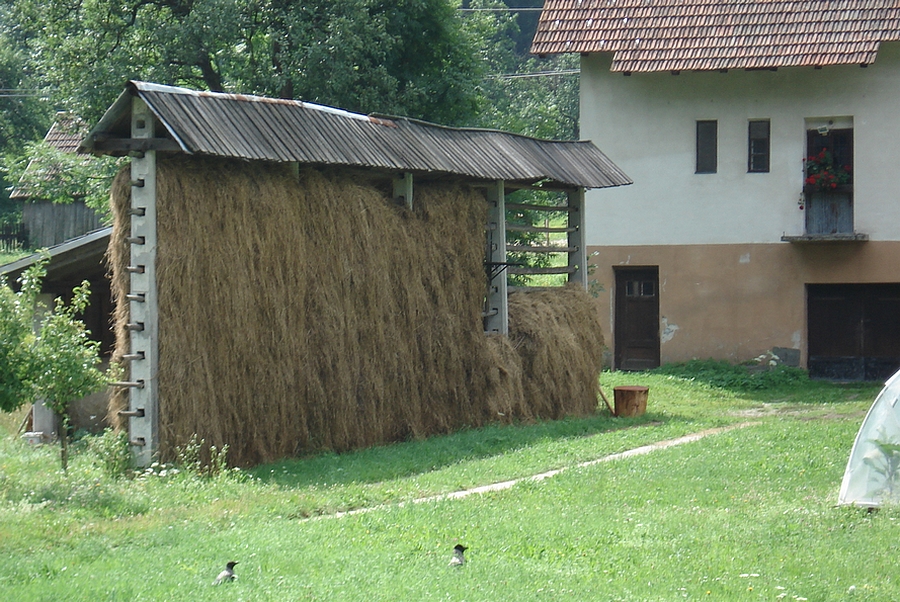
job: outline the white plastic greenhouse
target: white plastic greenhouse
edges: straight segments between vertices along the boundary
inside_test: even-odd
[[[872,508],[884,505],[900,503],[900,402],[900,370],[887,381],[873,403],[861,425],[851,452],[840,490],[838,504],[853,505]]]

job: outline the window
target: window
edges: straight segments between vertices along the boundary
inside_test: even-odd
[[[703,174],[716,173],[717,169],[717,121],[713,120],[707,120],[705,121],[697,121],[696,136],[696,173]]]
[[[824,151],[823,157],[828,167],[841,176],[841,184],[850,184],[852,177],[853,153],[853,128],[832,128],[823,126],[815,129],[808,129],[807,134],[807,157],[813,157]]]
[[[656,285],[655,281],[629,280],[625,282],[625,293],[626,297],[654,297],[656,294]]]
[[[748,164],[748,172],[755,173],[764,173],[769,172],[770,158],[770,122],[766,120],[749,121]]]

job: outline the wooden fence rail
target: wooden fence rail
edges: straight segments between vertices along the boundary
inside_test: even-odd
[[[13,252],[21,250],[27,243],[27,231],[23,223],[18,223],[14,224],[8,224],[0,225],[0,251],[5,252]]]

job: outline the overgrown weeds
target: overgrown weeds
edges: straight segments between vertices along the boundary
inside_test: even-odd
[[[656,374],[668,375],[689,381],[701,383],[711,386],[740,392],[770,390],[779,388],[803,385],[809,382],[808,374],[804,370],[778,363],[773,365],[745,364],[733,364],[726,361],[693,359],[687,362],[666,364],[652,371]]]

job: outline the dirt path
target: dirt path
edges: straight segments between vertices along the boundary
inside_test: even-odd
[[[726,426],[708,429],[673,439],[665,440],[573,465],[529,476],[439,495],[418,498],[409,502],[402,502],[395,504],[381,505],[313,517],[308,520],[335,518],[365,513],[395,505],[401,507],[410,503],[414,504],[464,498],[473,495],[506,490],[521,482],[538,481],[553,477],[569,469],[587,467],[602,463],[646,454],[655,451],[700,440],[709,436],[760,424],[760,421],[749,421]]]

